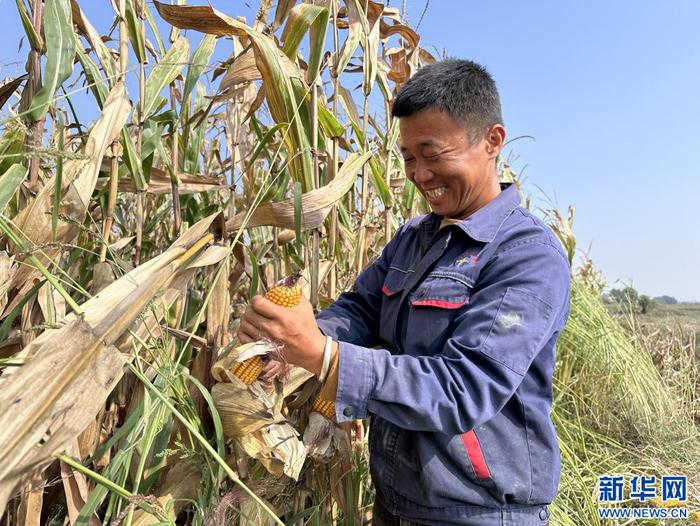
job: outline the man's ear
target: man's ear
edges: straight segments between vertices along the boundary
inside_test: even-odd
[[[505,143],[506,135],[506,130],[504,126],[500,124],[495,124],[488,129],[485,136],[485,141],[486,151],[490,158],[496,158],[499,154]]]

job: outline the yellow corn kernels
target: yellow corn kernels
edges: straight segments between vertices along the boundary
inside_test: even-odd
[[[301,297],[301,289],[298,284],[299,274],[297,273],[279,282],[266,293],[266,298],[278,305],[290,308],[299,304]]]
[[[316,397],[311,410],[317,412],[325,417],[330,420],[334,420],[336,411],[335,408],[335,402]]]
[[[232,373],[247,385],[252,384],[259,376],[263,368],[262,356],[256,355],[239,363],[232,369]]]
[[[278,305],[290,308],[299,304],[301,297],[301,289],[298,284],[300,273],[295,273],[279,282],[266,293],[266,298]],[[252,384],[258,377],[262,370],[263,366],[262,357],[258,355],[243,361],[238,364],[232,369],[232,373],[240,379],[247,385]]]

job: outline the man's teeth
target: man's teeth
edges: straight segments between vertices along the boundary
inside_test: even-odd
[[[436,198],[439,197],[445,192],[446,188],[445,187],[441,187],[439,188],[426,191],[426,195],[432,198]]]

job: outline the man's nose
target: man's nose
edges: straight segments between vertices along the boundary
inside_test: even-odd
[[[416,161],[412,175],[414,183],[421,184],[431,180],[433,176],[432,172],[429,170],[425,164],[420,162],[421,161]]]

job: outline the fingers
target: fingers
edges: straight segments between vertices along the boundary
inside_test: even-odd
[[[242,321],[244,320],[251,325],[263,331],[267,328],[267,324],[273,320],[264,316],[255,311],[249,304],[247,307]]]
[[[256,295],[251,300],[249,307],[251,310],[264,317],[270,319],[279,317],[279,313],[284,312],[285,307],[276,304],[261,295]]]
[[[241,343],[248,343],[257,341],[264,337],[269,336],[266,331],[267,325],[271,320],[263,316],[254,310],[252,306],[249,304],[246,309],[245,313],[241,319],[238,331],[238,336]]]
[[[268,336],[263,328],[252,323],[248,320],[242,318],[238,330],[238,337],[241,343],[249,343],[258,341]]]
[[[270,382],[276,377],[285,375],[288,369],[288,365],[280,361],[273,359],[264,366],[262,371],[260,377],[263,381]]]
[[[258,329],[244,319],[241,319],[237,334],[239,341],[243,344],[251,343],[260,339],[260,337]]]

